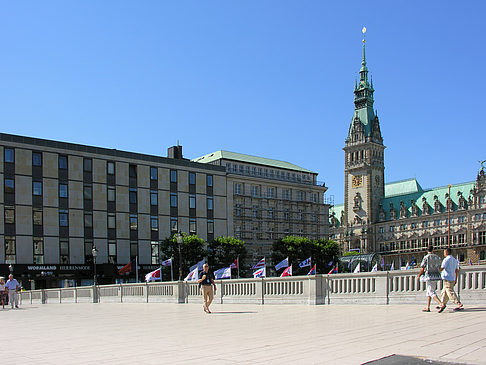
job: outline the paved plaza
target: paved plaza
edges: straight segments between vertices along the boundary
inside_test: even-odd
[[[0,321],[4,346],[8,346],[8,364],[214,364],[294,363],[301,364],[358,364],[379,359],[393,354],[428,358],[443,362],[477,364],[486,364],[486,307],[470,306],[461,312],[453,312],[448,307],[444,313],[423,313],[421,305],[392,305],[388,306],[338,305],[309,306],[305,305],[212,305],[213,314],[205,314],[199,304],[74,304],[22,305],[20,309],[0,311]]]

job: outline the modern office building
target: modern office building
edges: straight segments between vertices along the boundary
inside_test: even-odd
[[[333,206],[330,215],[331,237],[341,243],[343,251],[355,250],[364,253],[380,253],[385,256],[386,266],[394,263],[395,269],[401,261],[402,265],[414,261],[419,262],[430,243],[439,250],[450,245],[461,262],[474,263],[486,259],[486,187],[485,166],[481,166],[475,181],[427,189],[423,189],[415,178],[386,184],[384,177],[384,147],[377,113],[373,108],[373,84],[369,82],[365,56],[365,44],[363,40],[363,56],[359,83],[355,86],[354,95],[355,108],[345,143],[345,187],[344,204]]]
[[[119,268],[137,257],[142,269],[146,271],[159,266],[159,242],[177,231],[196,234],[205,240],[211,240],[216,236],[232,234],[228,229],[226,168],[217,166],[195,163],[183,158],[181,145],[169,148],[168,158],[75,144],[4,134],[0,134],[0,182],[3,193],[0,197],[0,273],[5,274],[11,270],[29,287],[29,282],[36,281],[37,287],[56,286],[64,279],[72,279],[80,283],[93,279],[93,263],[92,248],[96,247],[98,254],[96,261],[101,282],[113,282]]]
[[[228,213],[232,215],[232,230],[235,236],[244,240],[251,248],[250,256],[254,259],[263,256],[268,256],[271,252],[271,245],[274,240],[290,235],[303,236],[315,239],[323,238],[327,240],[329,233],[329,204],[325,202],[326,185],[317,180],[317,173],[287,162],[226,151],[217,151],[210,154],[194,159],[195,162],[224,167],[227,173],[227,193]]]

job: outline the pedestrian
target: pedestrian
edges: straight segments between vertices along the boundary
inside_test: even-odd
[[[15,304],[15,308],[19,308],[18,305],[18,300],[19,302],[18,295],[18,291],[20,287],[20,286],[17,280],[15,279],[14,278],[12,274],[9,274],[9,279],[6,283],[6,288],[8,289],[9,301],[10,305],[13,310]]]
[[[2,305],[2,309],[6,308],[5,307],[5,303],[7,300],[7,290],[5,284],[4,277],[0,277],[0,301]]]
[[[204,263],[203,267],[203,271],[200,273],[198,282],[200,285],[201,291],[203,298],[203,308],[206,313],[211,313],[209,307],[213,300],[214,296],[213,291],[214,286],[214,293],[216,293],[216,287],[214,279],[215,279],[213,272],[209,271],[209,265]]]
[[[433,246],[429,245],[427,250],[428,254],[424,257],[421,263],[421,269],[417,277],[421,281],[426,283],[426,292],[427,302],[426,307],[421,311],[426,312],[430,312],[431,299],[434,299],[441,308],[443,304],[438,297],[436,292],[437,286],[437,282],[441,280],[441,275],[440,271],[441,263],[441,258],[433,253]]]
[[[443,287],[441,301],[442,301],[442,305],[439,310],[439,313],[443,312],[449,299],[453,301],[457,305],[454,311],[463,310],[463,304],[459,300],[454,290],[455,285],[459,276],[459,264],[457,260],[451,255],[451,249],[447,247],[444,251],[444,258],[441,265],[441,274],[443,281]]]

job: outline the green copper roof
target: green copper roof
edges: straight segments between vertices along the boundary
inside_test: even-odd
[[[424,191],[415,178],[411,179],[402,180],[386,184],[385,185],[385,197],[389,197],[397,195],[401,195],[422,192],[420,191]]]
[[[311,171],[290,163],[283,161],[248,155],[232,152],[220,150],[209,154],[204,156],[199,157],[192,160],[194,162],[204,163],[208,163],[222,159],[228,160],[237,161],[265,166],[271,166],[271,167],[284,169],[314,174],[318,173]]]

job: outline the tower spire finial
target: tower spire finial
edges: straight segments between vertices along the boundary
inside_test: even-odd
[[[363,66],[366,65],[365,52],[365,36],[366,30],[367,30],[365,26],[362,28],[363,38],[363,57],[362,64]]]

